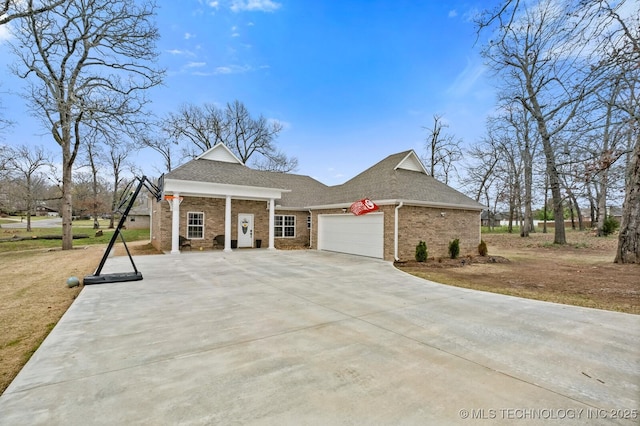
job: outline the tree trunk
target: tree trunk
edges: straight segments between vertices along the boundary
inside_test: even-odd
[[[563,245],[566,244],[566,236],[564,222],[564,216],[563,201],[561,196],[560,185],[557,176],[557,172],[553,166],[555,178],[550,177],[550,184],[552,195],[555,228],[554,233],[554,244],[559,244]]]
[[[640,264],[640,134],[639,134],[629,163],[625,194],[625,199],[623,205],[622,217],[615,263],[631,263]]]
[[[575,218],[573,204],[573,200],[570,196],[569,201],[569,208],[571,224],[573,230],[577,229],[576,228],[575,223]]]
[[[63,157],[62,189],[62,203],[61,207],[62,215],[62,250],[69,250],[73,248],[72,217],[72,194],[73,186],[71,165],[69,164],[70,156],[69,152],[64,152]]]
[[[599,173],[600,179],[597,203],[597,236],[604,236],[603,230],[604,228],[604,223],[607,216],[606,209],[607,186],[606,182],[608,178],[608,172],[606,169]]]
[[[525,147],[524,156],[524,177],[525,191],[523,224],[521,228],[521,237],[529,237],[529,233],[534,231],[533,227],[532,206],[532,167],[531,156],[527,147]]]
[[[99,213],[98,208],[99,207],[98,200],[98,171],[96,163],[94,158],[93,145],[88,142],[87,146],[89,161],[91,169],[92,177],[92,195],[93,199],[92,204],[92,215],[94,220],[93,229],[99,229],[100,226],[98,217]]]
[[[566,244],[566,237],[564,225],[563,202],[561,194],[561,188],[559,176],[556,165],[554,148],[551,141],[551,135],[547,126],[547,122],[537,98],[537,94],[532,85],[532,78],[528,76],[526,84],[528,94],[531,99],[531,105],[528,109],[536,121],[543,148],[546,161],[546,168],[548,179],[548,184],[551,191],[553,204],[555,228],[554,233],[554,244]]]
[[[573,192],[570,192],[569,195],[571,199],[572,203],[572,225],[574,230],[575,228],[574,217],[573,213],[575,208],[575,216],[577,216],[578,224],[578,229],[581,231],[585,230],[584,229],[584,225],[583,223],[581,210],[577,200],[577,198]]]
[[[29,232],[33,231],[32,230],[31,221],[31,213],[33,209],[33,198],[31,190],[31,179],[30,175],[26,175],[26,180],[27,188],[26,186],[27,196],[27,209],[26,213],[27,219],[26,231]]]
[[[545,176],[545,189],[544,200],[543,221],[543,232],[545,235],[548,231],[547,230],[547,219],[548,199],[548,176]]]

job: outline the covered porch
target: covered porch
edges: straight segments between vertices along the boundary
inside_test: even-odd
[[[185,231],[185,237],[190,238],[189,231],[195,229],[199,240],[206,240],[212,244],[214,238],[224,235],[224,251],[231,252],[233,239],[238,241],[238,247],[252,247],[256,240],[263,240],[268,249],[275,249],[275,219],[276,201],[282,197],[282,193],[288,191],[283,189],[254,187],[213,183],[165,179],[164,184],[164,198],[170,212],[171,245],[170,254],[180,254],[181,229]],[[211,203],[183,203],[183,200],[208,199]],[[213,235],[207,227],[215,230]],[[223,221],[223,227],[220,226],[220,217]],[[198,227],[203,228],[199,234]]]

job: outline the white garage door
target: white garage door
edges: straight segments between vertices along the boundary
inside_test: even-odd
[[[383,221],[384,217],[383,213],[374,213],[359,216],[349,215],[318,215],[318,249],[323,250],[332,251],[378,258],[383,258],[383,243],[384,225]]]

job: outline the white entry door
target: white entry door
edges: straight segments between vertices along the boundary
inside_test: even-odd
[[[244,214],[240,213],[238,216],[238,247],[253,247],[254,218],[254,214]]]

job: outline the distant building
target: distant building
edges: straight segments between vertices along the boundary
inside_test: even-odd
[[[126,220],[125,225],[127,229],[149,229],[151,221],[150,218],[150,207],[147,205],[141,205],[135,207],[131,209],[128,215]]]
[[[38,216],[43,216],[58,217],[60,213],[56,210],[48,207],[44,205],[39,205],[35,207],[35,215]]]

